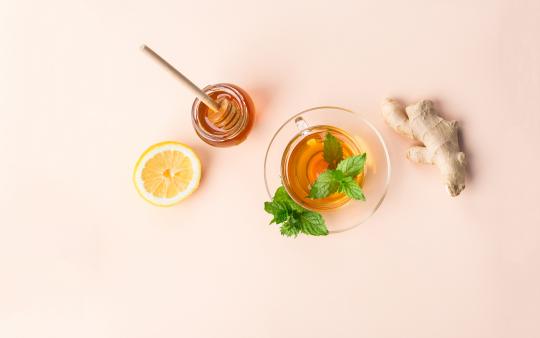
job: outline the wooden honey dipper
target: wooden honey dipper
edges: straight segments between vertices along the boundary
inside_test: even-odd
[[[207,115],[209,120],[217,127],[224,130],[229,130],[234,127],[240,118],[240,114],[237,113],[238,111],[234,104],[232,104],[229,100],[222,98],[223,99],[218,99],[217,103],[219,104],[218,111],[210,110]]]
[[[178,70],[153,50],[146,45],[142,45],[141,49],[172,73],[177,78],[190,89],[195,96],[209,108],[207,116],[210,121],[217,127],[223,130],[230,130],[237,123],[240,118],[240,115],[236,106],[228,100],[224,98],[219,99],[216,101],[209,96]]]

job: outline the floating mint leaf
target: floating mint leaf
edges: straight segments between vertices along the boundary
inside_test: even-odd
[[[323,156],[325,160],[328,164],[330,169],[335,169],[337,165],[343,158],[343,154],[342,145],[340,141],[334,136],[330,133],[327,133],[324,140],[323,147]]]
[[[319,175],[317,179],[312,186],[310,190],[309,197],[315,199],[324,198],[337,191],[339,187],[340,178],[344,177],[342,173],[335,170],[327,170]]]
[[[366,160],[366,153],[361,154],[363,155],[352,156],[345,159],[340,162],[337,166],[337,170],[339,170],[346,176],[356,177],[359,173],[363,171]]]

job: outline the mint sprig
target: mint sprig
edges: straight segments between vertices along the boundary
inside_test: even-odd
[[[333,161],[336,160],[337,152],[335,148],[336,142],[340,149],[340,157],[342,157],[342,146],[340,141],[328,132],[324,141],[324,158],[329,164],[329,169],[320,174],[317,179],[313,184],[308,195],[309,198],[318,199],[327,197],[332,194],[337,192],[344,193],[350,198],[358,200],[364,200],[366,199],[361,188],[356,181],[356,177],[363,171],[366,160],[366,152],[360,155],[354,156],[339,160],[333,168],[327,158]],[[329,152],[327,155],[327,148]]]
[[[320,174],[310,189],[309,198],[318,199],[327,197],[332,194],[338,192],[344,193],[351,198],[358,200],[366,200],[362,190],[355,179],[355,178],[362,169],[360,168],[358,163],[363,163],[357,159],[353,160],[357,163],[354,167],[349,167],[350,171],[345,172],[339,169],[331,170],[330,169]],[[357,174],[355,175],[346,174],[351,172]],[[358,155],[358,157],[366,155]],[[345,160],[339,163],[342,164]]]
[[[265,211],[273,215],[271,223],[281,224],[280,231],[282,235],[290,237],[295,237],[300,233],[304,233],[309,235],[320,236],[328,235],[328,230],[321,214],[306,209],[296,203],[288,194],[282,185],[276,191],[271,202],[264,202],[264,207]]]

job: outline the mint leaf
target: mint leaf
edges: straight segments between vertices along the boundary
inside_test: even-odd
[[[283,186],[280,186],[276,191],[272,200],[284,203],[291,210],[299,212],[303,212],[307,210],[306,209],[296,203],[289,195],[286,190]]]
[[[335,192],[340,192],[344,193],[349,197],[358,200],[365,200],[365,196],[361,188],[355,178],[363,170],[366,160],[366,154],[349,157],[338,163],[336,170],[328,170],[320,174],[310,190],[309,197],[317,199],[320,198],[324,198]]]
[[[330,169],[335,169],[337,165],[343,158],[343,152],[341,143],[336,137],[329,133],[327,133],[324,140],[323,147],[323,156],[325,160],[328,164]]]
[[[271,220],[270,224],[274,223],[278,224],[283,222],[288,219],[289,213],[289,212],[285,203],[278,201],[273,201],[271,202],[265,202],[264,207],[266,212],[267,212],[273,215],[275,217]]]
[[[349,197],[357,200],[361,200],[365,201],[365,197],[362,190],[355,179],[349,176],[345,177],[340,183],[339,191],[344,193]]]
[[[318,213],[309,211],[296,203],[288,194],[286,190],[281,186],[276,191],[271,202],[264,202],[264,210],[274,216],[270,224],[274,223],[281,224],[280,231],[282,235],[290,237],[295,237],[301,232],[306,234],[319,236],[328,234],[323,217]]]
[[[285,236],[290,237],[297,237],[298,234],[302,231],[302,227],[300,222],[295,218],[297,217],[291,217],[290,219],[282,224],[280,228],[280,233]]]
[[[288,202],[290,198],[286,190],[283,186],[279,186],[281,187],[278,187],[274,195],[273,200],[276,201]]]
[[[320,213],[312,212],[308,211],[300,215],[300,220],[302,227],[302,231],[305,233],[316,236],[328,235],[328,231],[324,220]]]
[[[338,163],[337,170],[340,170],[343,174],[347,176],[356,177],[359,173],[363,171],[366,160],[366,152],[361,155],[353,156],[345,159]]]
[[[317,179],[312,186],[308,197],[316,199],[326,197],[338,190],[339,186],[340,179],[343,177],[343,173],[333,170],[327,170],[319,175]]]
[[[268,213],[272,214],[276,214],[278,212],[280,208],[277,206],[275,201],[271,201],[273,202],[265,202],[264,205],[264,210]]]

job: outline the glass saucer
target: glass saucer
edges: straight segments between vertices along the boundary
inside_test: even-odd
[[[351,136],[359,146],[362,152],[367,152],[367,159],[365,167],[365,180],[362,188],[366,197],[366,201],[360,201],[352,200],[343,206],[336,209],[325,211],[319,211],[324,218],[330,233],[336,233],[351,229],[366,221],[379,208],[385,197],[391,174],[391,166],[387,147],[379,131],[368,121],[358,114],[344,108],[328,106],[323,106],[305,110],[291,117],[280,126],[271,139],[266,152],[264,164],[264,179],[269,198],[271,198],[278,187],[282,185],[281,164],[283,153],[291,140],[308,128],[319,125],[336,127],[343,130]]]

